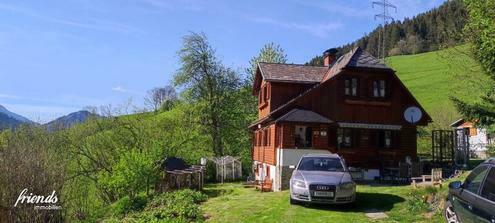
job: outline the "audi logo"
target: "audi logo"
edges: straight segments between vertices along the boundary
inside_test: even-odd
[[[319,185],[315,188],[318,190],[327,190],[330,188],[328,186],[320,185]]]

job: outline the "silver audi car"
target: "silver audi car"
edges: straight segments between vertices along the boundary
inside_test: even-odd
[[[294,171],[290,180],[290,203],[295,204],[301,202],[339,204],[354,203],[356,196],[356,185],[351,176],[347,168],[343,159],[336,154],[309,154],[303,156],[300,160]]]

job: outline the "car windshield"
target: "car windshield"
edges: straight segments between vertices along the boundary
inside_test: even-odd
[[[339,158],[332,158],[324,157],[326,158],[316,157],[303,157],[298,167],[298,170],[305,171],[322,171],[339,172],[343,172],[344,168]]]

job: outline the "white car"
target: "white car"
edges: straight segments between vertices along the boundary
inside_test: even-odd
[[[294,171],[290,180],[290,203],[293,204],[301,202],[316,203],[343,204],[354,203],[356,196],[356,185],[351,176],[342,158],[336,154],[309,154],[302,157]]]

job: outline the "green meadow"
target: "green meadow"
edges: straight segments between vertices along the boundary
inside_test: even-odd
[[[491,80],[488,76],[484,75],[480,67],[470,54],[469,44],[446,49],[420,54],[396,56],[387,58],[386,63],[395,70],[398,76],[433,119],[432,126],[436,128],[445,128],[451,122],[460,117],[449,97],[455,97],[474,102],[481,96],[484,88],[487,88]]]

